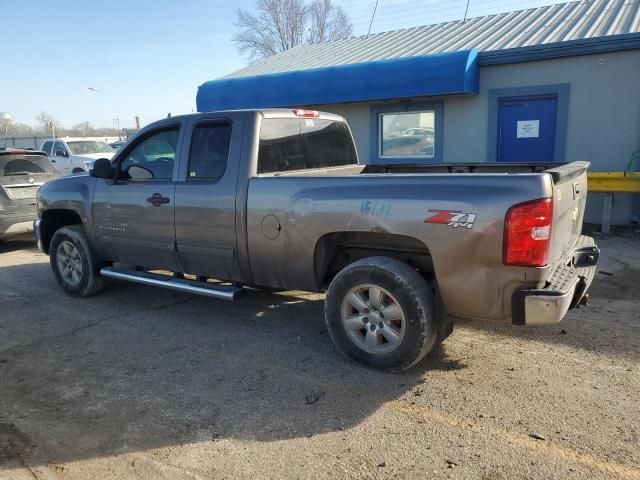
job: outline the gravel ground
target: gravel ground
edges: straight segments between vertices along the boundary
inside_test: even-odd
[[[117,284],[89,300],[65,297],[55,284],[46,258],[28,241],[0,244],[0,479],[219,478],[392,478],[529,479],[640,478],[640,236],[634,235],[598,238],[603,253],[589,306],[570,312],[562,324],[550,327],[526,328],[480,321],[457,321],[453,336],[417,366],[403,375],[372,371],[342,359],[332,346],[323,323],[321,294],[252,292],[234,304],[135,285]]]

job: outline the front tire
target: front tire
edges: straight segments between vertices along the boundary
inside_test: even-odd
[[[85,297],[95,294],[104,287],[105,279],[99,276],[100,262],[96,255],[91,248],[82,227],[78,224],[58,229],[52,237],[50,248],[50,263],[58,285],[68,294],[77,297]]]
[[[433,293],[424,278],[406,263],[387,257],[370,257],[352,263],[338,273],[328,288],[325,303],[325,320],[332,340],[341,353],[370,367],[386,369],[405,370],[416,364],[431,350],[439,334],[435,318]]]

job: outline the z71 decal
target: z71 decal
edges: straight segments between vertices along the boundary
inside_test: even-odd
[[[456,210],[429,209],[428,212],[433,214],[425,219],[423,223],[442,224],[457,228],[463,228],[472,229],[476,217],[476,213],[467,213]]]

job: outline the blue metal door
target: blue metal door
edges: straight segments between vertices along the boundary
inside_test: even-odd
[[[499,100],[498,109],[498,162],[555,162],[554,154],[556,135],[557,95],[545,95],[543,96],[519,97],[503,98]]]

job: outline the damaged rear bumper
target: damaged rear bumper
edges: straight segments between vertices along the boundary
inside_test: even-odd
[[[561,321],[569,309],[573,308],[580,304],[583,300],[595,274],[597,261],[599,256],[599,250],[592,237],[581,236],[567,263],[557,267],[546,286],[541,289],[535,289],[519,290],[512,295],[512,323],[520,325],[542,325],[555,324]]]

